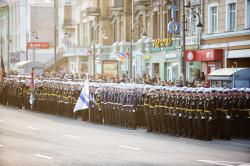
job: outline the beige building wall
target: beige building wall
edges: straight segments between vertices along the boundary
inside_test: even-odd
[[[228,2],[236,2],[237,11],[236,18],[236,31],[237,31],[245,29],[245,9],[246,3],[245,5],[245,0],[234,0],[236,1],[230,0],[222,0],[224,1],[216,0],[204,0],[204,34],[209,34],[208,29],[209,29],[208,25],[209,19],[208,13],[209,15],[209,10],[208,10],[210,5],[218,5],[218,33],[225,32],[227,32],[226,25],[227,22],[226,21],[227,16],[226,10],[227,12],[227,7],[226,7]]]

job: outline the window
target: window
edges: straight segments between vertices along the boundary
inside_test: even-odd
[[[227,7],[228,11],[227,24],[227,28],[228,26],[227,30],[231,31],[235,30],[236,26],[236,3],[229,3]]]
[[[67,26],[71,26],[72,24],[72,6],[70,5],[65,5],[64,8],[64,25]]]
[[[151,37],[150,29],[151,25],[150,22],[150,18],[148,15],[146,18],[146,26],[145,24],[146,30],[145,31],[147,35]]]
[[[153,39],[157,39],[158,38],[159,30],[158,31],[159,26],[158,23],[159,25],[158,20],[158,16],[157,12],[154,12],[153,19]]]
[[[153,73],[154,71],[153,75],[158,75],[158,77],[160,72],[159,63],[154,63],[153,66]]]
[[[197,6],[201,5],[201,0],[192,0],[190,1],[192,6]]]
[[[120,41],[122,41],[124,40],[123,34],[124,32],[123,21],[120,21],[120,30],[119,31],[120,35],[119,33]]]
[[[211,6],[209,9],[209,31],[210,33],[214,33],[217,32],[218,28],[218,11],[217,6]]]
[[[250,28],[250,0],[244,0],[246,1],[245,10],[245,28]]]
[[[124,3],[124,0],[114,0],[114,7],[123,7]]]

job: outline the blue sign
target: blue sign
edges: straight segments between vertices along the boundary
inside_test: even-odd
[[[177,20],[176,22],[175,20],[177,17],[176,12],[177,14],[177,6],[173,5],[170,6],[171,12],[171,18],[174,20],[170,22],[168,24],[168,32],[172,34],[176,34],[180,33],[180,24]]]

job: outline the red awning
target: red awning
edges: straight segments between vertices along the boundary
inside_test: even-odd
[[[185,61],[218,61],[223,60],[224,50],[222,49],[209,49],[205,50],[189,51],[185,51]]]

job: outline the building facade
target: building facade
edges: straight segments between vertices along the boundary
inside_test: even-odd
[[[99,74],[122,77],[122,75],[132,73],[133,78],[138,77],[142,77],[145,73],[153,77],[157,75],[162,79],[174,81],[178,79],[180,71],[180,43],[178,39],[179,33],[169,33],[167,29],[167,23],[173,21],[178,21],[179,15],[178,7],[179,2],[171,3],[177,7],[175,19],[171,17],[171,10],[169,10],[170,1],[154,0],[155,1],[147,0],[111,0],[107,1],[99,0],[85,1],[79,1],[79,14],[80,16],[78,24],[78,46],[85,48],[92,48],[92,56],[89,56],[88,70],[91,75],[95,74]]]
[[[9,14],[9,7],[7,3],[0,2],[0,56],[2,56],[4,61],[5,68],[9,69],[9,56],[8,52],[9,48],[9,18],[8,20]]]
[[[207,75],[211,72],[217,69],[227,67],[231,68],[232,67],[250,67],[249,61],[250,57],[249,47],[250,45],[249,41],[250,37],[249,21],[250,15],[249,0],[227,0],[223,1],[215,0],[200,0],[201,12],[201,20],[203,25],[203,29],[201,35],[201,41],[200,45],[199,50],[193,50],[185,53],[185,59],[187,63],[186,69],[188,78],[191,82],[192,81],[200,77],[200,73],[204,73],[207,81]]]
[[[42,63],[47,65],[53,59],[54,55],[54,21],[53,17],[54,9],[54,5],[52,1],[44,0],[6,0],[6,10],[4,19],[6,19],[5,21],[1,21],[1,27],[6,27],[1,29],[1,31],[6,31],[3,39],[4,43],[4,59],[9,69],[14,69],[17,62],[30,60],[31,61],[38,61]]]

